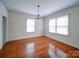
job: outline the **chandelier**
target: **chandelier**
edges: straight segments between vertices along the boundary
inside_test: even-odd
[[[39,12],[40,5],[37,5],[37,10],[38,14],[37,15],[37,19],[40,19],[40,15]]]

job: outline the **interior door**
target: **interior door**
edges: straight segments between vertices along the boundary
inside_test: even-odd
[[[2,48],[3,44],[3,25],[2,16],[0,14],[0,50]]]

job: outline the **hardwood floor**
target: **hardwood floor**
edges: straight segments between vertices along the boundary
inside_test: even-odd
[[[47,52],[48,48],[47,44],[48,46],[47,39],[46,37],[35,37],[37,38],[32,38],[20,40],[12,41],[6,43],[1,52],[0,57],[4,57],[5,58],[6,57],[11,58],[9,57],[13,58],[11,57],[19,58],[17,57],[21,58],[20,57],[22,58],[27,57],[36,57],[45,58],[43,57],[47,58],[48,56],[48,52],[47,54],[48,50]]]
[[[63,47],[61,47],[61,43],[58,42],[54,40],[53,41],[49,38],[44,36],[41,36],[42,37],[28,38],[29,39],[15,40],[15,41],[10,41],[6,43],[0,52],[0,56],[2,58],[4,57],[4,58],[29,58],[30,57],[30,58],[49,58],[50,54],[49,54],[49,50],[50,50],[50,52],[53,52],[51,50],[54,50],[55,49],[56,52],[56,49],[55,48],[51,48],[54,45],[56,46],[56,48],[59,48],[60,49],[61,48],[62,51],[64,52],[67,53],[67,51],[69,51],[68,48],[70,48],[70,46],[69,47],[65,47],[66,45],[65,44],[62,44]],[[64,49],[66,50],[66,52],[64,51]],[[63,48],[64,46],[65,48]],[[69,56],[66,56],[69,57]],[[60,44],[60,45],[59,45]],[[52,45],[52,46],[51,46]],[[66,49],[67,49],[67,50]],[[78,50],[79,51],[79,50]],[[56,54],[56,53],[55,53]],[[56,57],[56,56],[55,57]],[[72,57],[72,56],[71,57]]]
[[[79,58],[79,48],[74,47],[70,45],[64,43],[56,40],[57,39],[52,39],[48,37],[46,38],[49,38],[49,42],[53,47],[54,45],[54,48],[56,52],[56,54],[62,57],[73,58]]]

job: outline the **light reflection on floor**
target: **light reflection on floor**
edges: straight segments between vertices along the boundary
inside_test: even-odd
[[[49,44],[48,47],[49,45],[48,49],[48,53],[50,57],[55,58],[66,58],[67,56],[64,52],[54,46],[55,45]]]
[[[48,47],[48,53],[50,57],[55,57],[55,46],[54,46],[51,44],[49,44]]]
[[[34,43],[29,43],[26,48],[27,48],[27,57],[33,57],[33,55],[35,50],[34,49]]]

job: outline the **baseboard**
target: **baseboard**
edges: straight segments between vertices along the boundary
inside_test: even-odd
[[[3,46],[1,46],[0,48],[0,52],[2,50]]]
[[[16,38],[10,39],[6,42],[11,41],[17,40],[26,39],[36,37],[45,36],[43,35],[33,35],[31,36],[27,36]]]

